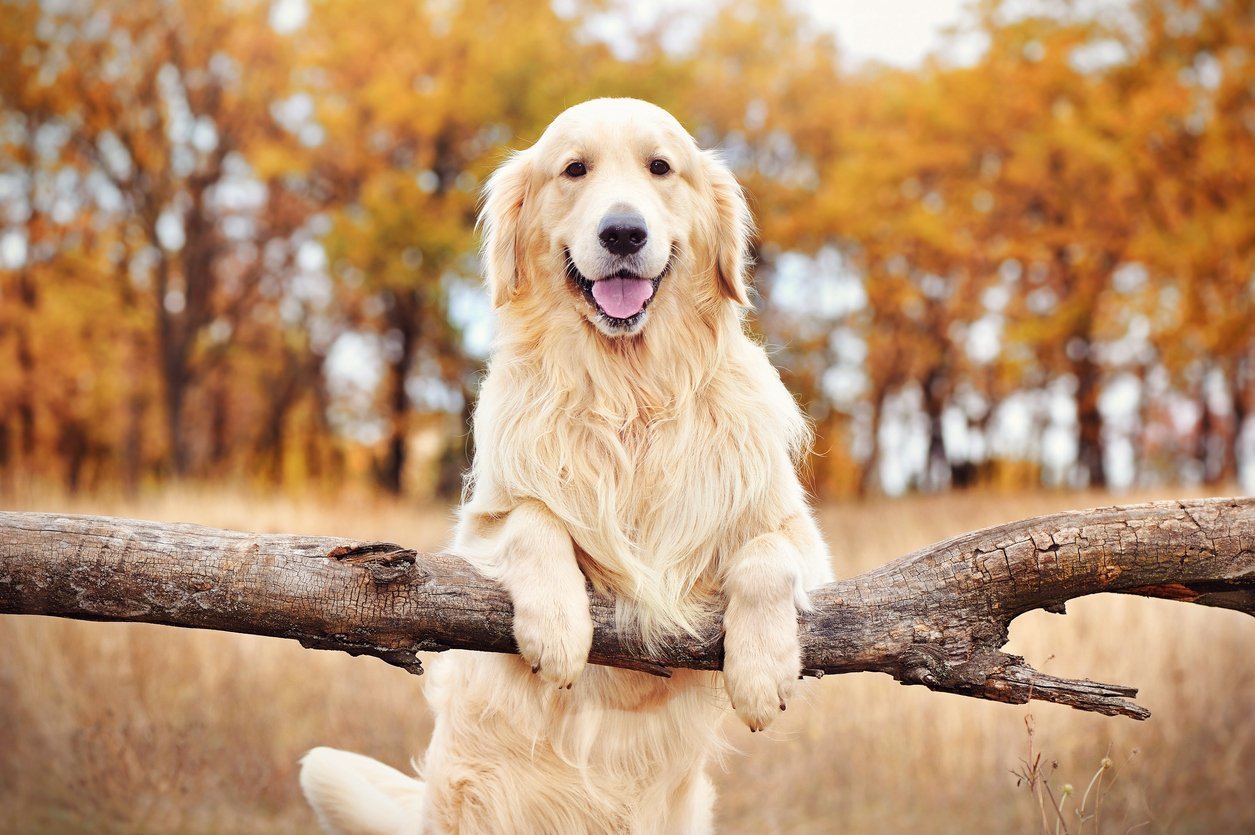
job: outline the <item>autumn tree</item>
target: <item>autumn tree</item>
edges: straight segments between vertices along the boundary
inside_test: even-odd
[[[379,406],[385,428],[384,452],[377,464],[379,482],[392,493],[400,490],[417,413],[452,410],[460,419],[442,428],[458,453],[475,387],[471,374],[479,361],[467,353],[459,325],[450,314],[450,298],[462,288],[479,284],[473,229],[480,185],[508,148],[529,145],[563,106],[595,92],[598,64],[610,61],[607,47],[579,38],[579,8],[561,16],[547,4],[489,2],[376,4],[323,0],[310,4],[310,15],[300,32],[303,85],[295,104],[309,106],[308,126],[321,137],[313,176],[334,204],[332,227],[325,240],[339,308],[348,327],[375,335],[386,369]],[[450,459],[454,483],[466,460],[456,453]]]
[[[832,34],[818,29],[804,12],[782,0],[736,0],[711,7],[697,37],[670,54],[684,82],[672,88],[668,104],[704,146],[719,149],[745,187],[756,223],[754,285],[758,300],[751,324],[770,345],[786,383],[815,422],[819,438],[808,471],[818,489],[850,489],[837,485],[848,466],[849,417],[825,392],[825,375],[837,362],[832,311],[821,300],[831,295],[830,276],[805,275],[788,268],[820,253],[833,237],[813,221],[814,206],[832,183],[824,175],[824,167],[844,150],[849,138],[847,86],[838,63],[839,54]]]
[[[119,3],[89,0],[50,7],[21,4],[6,47],[18,53],[4,90],[5,116],[38,146],[22,165],[31,181],[75,185],[58,223],[62,235],[76,225],[90,228],[98,243],[97,260],[110,269],[117,295],[105,309],[122,312],[134,322],[132,372],[137,383],[147,377],[148,352],[154,353],[170,468],[177,475],[190,473],[197,457],[216,459],[221,451],[190,432],[189,400],[228,353],[219,347],[229,345],[258,318],[261,307],[278,302],[291,252],[285,240],[303,225],[308,215],[299,182],[258,179],[248,158],[262,146],[295,144],[270,115],[271,104],[285,94],[290,63],[286,41],[268,25],[269,5],[165,2]],[[235,392],[201,392],[196,411],[218,421]],[[139,436],[143,395],[138,393],[130,435]],[[43,216],[32,212],[26,226],[38,228]],[[64,237],[55,246],[62,254],[70,243]],[[55,353],[43,358],[46,366],[56,365]]]
[[[1126,58],[1112,73],[1112,85],[1119,90],[1136,141],[1129,143],[1127,161],[1138,188],[1139,228],[1133,255],[1152,279],[1145,291],[1153,296],[1150,312],[1157,358],[1195,405],[1198,420],[1187,456],[1197,460],[1204,480],[1211,483],[1236,475],[1236,441],[1255,405],[1255,225],[1255,179],[1248,161],[1255,158],[1255,101],[1249,65],[1255,53],[1255,5],[1248,2],[1176,3],[1147,0],[1135,4],[1136,25],[1121,42]]]

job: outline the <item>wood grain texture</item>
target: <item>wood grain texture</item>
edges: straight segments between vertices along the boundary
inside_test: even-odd
[[[1012,619],[1033,608],[1061,612],[1067,600],[1100,592],[1117,592],[1217,606],[1255,615],[1255,498],[1152,503],[1054,514],[980,530],[929,546],[875,570],[813,591],[814,610],[798,618],[805,666],[810,675],[877,671],[933,690],[1014,703],[1040,699],[1107,714],[1145,718],[1150,713],[1132,701],[1135,688],[1051,677],[1034,671],[1022,658],[1001,652]],[[374,656],[420,674],[419,654],[454,648],[513,653],[511,602],[503,590],[453,554],[415,552],[394,544],[323,537],[245,533],[196,526],[98,517],[0,512],[0,614],[34,614],[96,620],[144,622],[293,638],[308,647]],[[594,597],[592,662],[666,675],[668,667],[718,669],[721,661],[719,617],[715,613],[698,636],[679,636],[648,656],[615,629],[613,601]]]

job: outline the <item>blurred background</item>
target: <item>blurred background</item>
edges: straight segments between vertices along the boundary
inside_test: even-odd
[[[474,224],[480,185],[509,148],[527,147],[563,107],[600,94],[644,97],[670,109],[704,146],[721,149],[748,190],[758,224],[755,328],[818,431],[806,472],[842,575],[854,574],[945,536],[1050,510],[1148,498],[1255,492],[1255,9],[1249,0],[821,2],[774,0],[413,0],[367,4],[350,0],[0,0],[0,507],[122,515],[439,545],[470,454],[467,425],[494,322],[480,283]],[[130,626],[6,618],[0,627],[0,832],[311,831],[295,788],[295,760],[310,744],[337,743],[404,765],[431,727],[415,680],[376,661],[309,652],[275,641]],[[1255,731],[1248,720],[1255,677],[1255,628],[1241,614],[1103,597],[1075,603],[1068,618],[1019,619],[1011,647],[1050,672],[1139,684],[1156,717],[1142,724],[1035,706],[1035,748],[1080,795],[1105,756],[1126,770],[1102,795],[1103,819],[1080,821],[1072,798],[1062,831],[1238,832],[1255,830]],[[1041,831],[1040,800],[1012,775],[1027,757],[1026,709],[905,689],[875,676],[845,676],[808,685],[812,705],[758,742],[724,764],[720,823],[725,832]]]

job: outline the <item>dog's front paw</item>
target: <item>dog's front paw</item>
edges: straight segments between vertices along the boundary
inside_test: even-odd
[[[573,594],[566,598],[550,595],[529,595],[522,599],[515,599],[513,625],[515,638],[520,654],[536,674],[560,688],[570,688],[583,669],[587,661],[592,641],[593,628],[587,595],[581,589],[579,595]]]
[[[794,622],[790,619],[782,628],[760,630],[746,634],[738,634],[740,630],[729,631],[725,636],[724,676],[727,693],[738,716],[753,732],[763,730],[784,710],[794,691],[801,667],[800,647]]]

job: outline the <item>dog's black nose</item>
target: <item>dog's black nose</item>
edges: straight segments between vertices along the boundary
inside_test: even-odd
[[[647,233],[645,221],[640,215],[634,212],[626,213],[610,213],[603,217],[598,226],[598,236],[602,246],[615,255],[624,256],[636,253],[644,246],[647,240]]]

